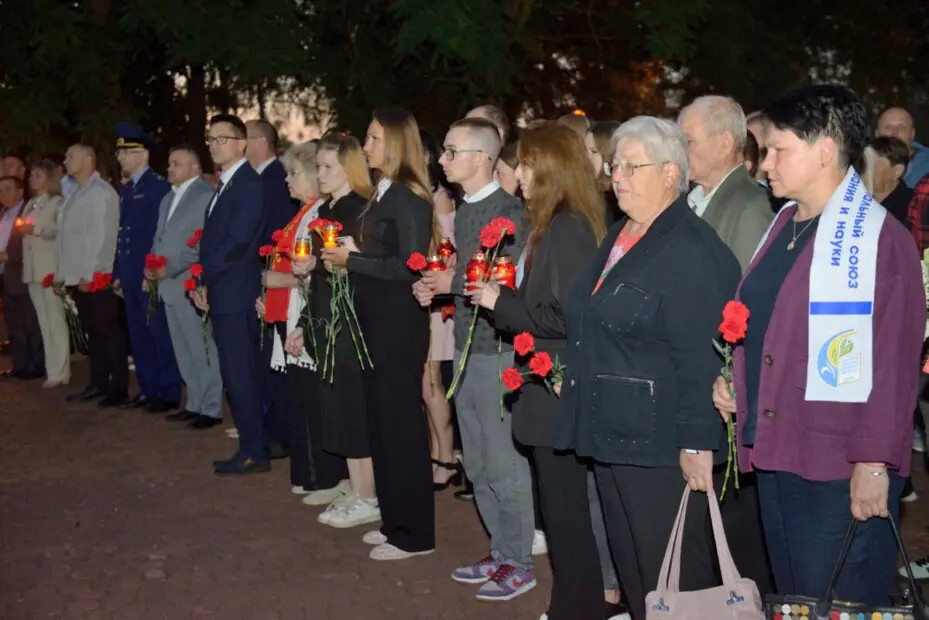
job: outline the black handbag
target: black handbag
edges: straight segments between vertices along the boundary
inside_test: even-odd
[[[768,620],[929,620],[924,604],[921,599],[901,537],[892,518],[885,518],[891,527],[906,569],[913,604],[902,606],[882,606],[874,607],[859,603],[839,601],[835,600],[834,588],[846,559],[859,521],[853,519],[849,527],[825,593],[818,599],[800,596],[782,595],[769,595],[765,597],[765,612]]]

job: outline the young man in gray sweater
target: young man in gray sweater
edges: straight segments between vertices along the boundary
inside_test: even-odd
[[[457,211],[455,222],[458,260],[454,271],[429,273],[414,285],[414,294],[423,306],[430,305],[435,294],[454,294],[456,310],[454,320],[456,370],[461,358],[474,312],[479,312],[465,369],[455,395],[455,402],[462,439],[463,460],[466,472],[473,485],[475,501],[491,538],[491,553],[473,564],[458,568],[451,574],[454,581],[481,585],[476,595],[479,600],[496,601],[510,600],[532,589],[535,584],[531,552],[534,526],[530,471],[527,459],[517,452],[511,433],[511,413],[500,406],[500,370],[513,364],[512,340],[497,332],[489,314],[470,305],[464,296],[466,266],[471,254],[481,248],[479,237],[481,229],[496,217],[508,218],[516,224],[516,234],[505,237],[501,252],[517,260],[524,246],[524,211],[520,201],[506,193],[493,178],[493,169],[502,146],[495,126],[484,119],[469,118],[454,122],[446,136],[440,162],[449,181],[460,184],[465,193],[464,202]],[[497,352],[502,337],[502,353]]]

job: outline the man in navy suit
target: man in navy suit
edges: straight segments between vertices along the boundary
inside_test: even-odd
[[[260,174],[267,217],[263,243],[273,244],[271,237],[273,232],[284,228],[296,214],[300,205],[291,199],[286,181],[286,172],[283,165],[277,157],[278,135],[273,125],[265,120],[251,120],[246,123],[247,135],[246,155],[250,165]],[[286,323],[270,323],[265,325],[264,343],[261,360],[266,381],[264,385],[263,400],[265,410],[264,425],[269,445],[269,458],[282,458],[288,455],[290,423],[286,404],[287,382],[285,373],[271,369],[271,361],[275,330],[277,330],[282,342],[286,340]]]
[[[156,299],[153,313],[149,317],[149,295],[147,286],[143,288],[143,273],[145,266],[145,257],[151,250],[157,226],[160,203],[172,186],[149,167],[151,140],[140,128],[128,123],[118,123],[117,128],[117,161],[130,180],[120,189],[120,222],[113,270],[114,288],[124,299],[127,324],[139,388],[139,392],[133,400],[125,404],[122,408],[142,408],[149,413],[163,413],[177,407],[180,399],[181,380],[168,329],[163,303]]]
[[[207,139],[212,159],[223,170],[215,195],[208,208],[200,244],[200,260],[203,267],[201,289],[190,294],[194,303],[209,314],[218,351],[220,369],[238,429],[239,449],[231,459],[213,463],[216,475],[246,475],[270,470],[262,422],[261,377],[258,367],[258,322],[254,308],[259,295],[261,266],[258,250],[264,238],[266,214],[260,177],[245,158],[247,128],[237,116],[222,114],[211,118]]]

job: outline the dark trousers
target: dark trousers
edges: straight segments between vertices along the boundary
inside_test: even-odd
[[[429,550],[435,547],[434,495],[427,422],[422,405],[422,375],[429,344],[428,314],[418,306],[405,286],[377,287],[385,293],[358,305],[359,318],[375,368],[364,371],[365,389],[376,489],[383,523],[381,530],[391,544],[403,550],[412,552]]]
[[[762,528],[756,475],[752,474],[740,474],[740,488],[736,491],[731,482],[725,497],[720,504],[722,519],[732,557],[741,576],[754,581],[762,598],[769,593],[774,592],[774,585]]]
[[[213,333],[218,352],[221,376],[229,399],[239,436],[239,454],[263,463],[268,458],[262,421],[261,384],[264,374],[258,367],[258,321],[253,312],[232,314],[211,314]]]
[[[680,469],[676,467],[649,468],[645,467],[597,465],[595,469],[613,560],[618,572],[620,586],[627,599],[632,617],[636,620],[645,620],[645,596],[656,588],[660,569],[685,486]],[[719,585],[718,571],[713,544],[706,527],[708,516],[707,495],[695,492],[690,499],[686,517],[681,550],[681,573],[680,586],[683,591],[705,589]]]
[[[758,490],[765,536],[778,593],[819,598],[825,591],[851,520],[848,480],[813,482],[787,472],[757,472]],[[891,603],[890,594],[894,587],[898,549],[889,525],[884,519],[873,518],[859,525],[835,588],[836,599],[858,601],[873,605],[887,605]],[[893,518],[899,522],[899,505],[904,479],[890,473],[888,507]]]
[[[275,333],[281,338],[282,343],[286,341],[286,322],[278,322],[264,325],[264,341],[261,349],[262,371],[265,381],[262,397],[264,412],[263,421],[266,438],[287,447],[290,443],[290,420],[287,402],[288,391],[288,381],[286,373],[272,369],[271,364]]]
[[[25,286],[21,294],[10,292],[0,283],[3,288],[2,300],[3,304],[3,317],[10,340],[10,352],[14,371],[27,373],[38,372],[45,374],[45,367],[43,342],[35,310]]]
[[[108,394],[125,394],[128,389],[129,374],[128,367],[128,347],[124,327],[120,320],[119,300],[110,289],[93,293],[85,293],[74,287],[71,294],[78,310],[82,327],[87,334],[91,372],[90,385]]]
[[[553,570],[553,585],[547,614],[550,620],[602,620],[605,610],[602,573],[592,526],[588,496],[587,465],[579,462],[573,453],[554,452],[551,447],[534,447],[533,454],[551,563]]]
[[[292,484],[308,490],[325,489],[332,488],[348,476],[345,458],[323,451],[320,446],[323,429],[320,408],[320,378],[318,372],[290,364],[287,368],[287,401],[290,415],[291,433],[290,475]]]
[[[134,285],[123,289],[126,319],[140,393],[151,399],[159,399],[179,404],[181,391],[181,378],[167,325],[164,304],[158,299],[152,317],[148,319],[149,294]]]

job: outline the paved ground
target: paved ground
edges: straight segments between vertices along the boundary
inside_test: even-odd
[[[446,575],[459,563],[482,556],[487,542],[471,505],[454,500],[450,490],[437,495],[438,553],[404,562],[380,563],[367,560],[368,547],[359,540],[364,528],[338,532],[315,522],[316,510],[304,506],[290,494],[286,462],[277,462],[272,473],[241,479],[217,479],[211,472],[210,461],[232,454],[235,445],[218,428],[194,433],[168,423],[157,416],[63,404],[64,395],[83,385],[86,362],[79,361],[71,389],[41,390],[39,381],[0,380],[0,610],[2,620],[49,618],[101,618],[127,620],[206,618],[229,619],[534,619],[545,609],[550,585],[550,572],[543,558],[539,588],[511,603],[496,605],[473,600],[473,587],[454,584]],[[911,506],[904,523],[908,544],[915,553],[929,553],[929,514],[923,501]],[[929,480],[920,472],[916,485],[929,503]],[[9,358],[0,357],[0,368]]]

